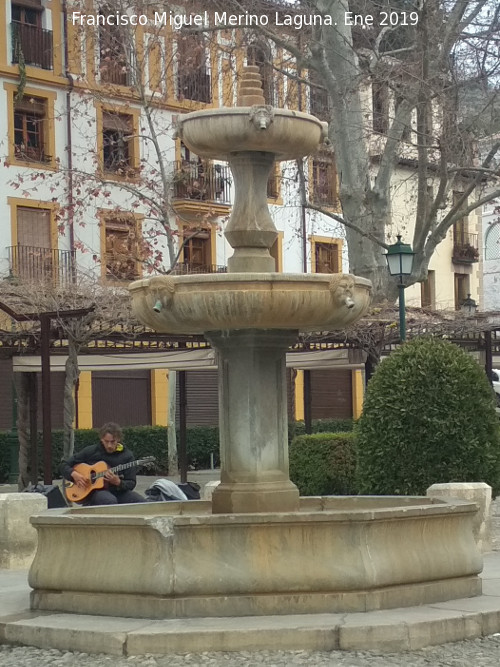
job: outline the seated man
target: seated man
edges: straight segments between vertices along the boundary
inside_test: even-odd
[[[111,469],[134,461],[134,454],[121,443],[122,435],[121,428],[116,424],[111,422],[105,424],[99,431],[100,443],[86,447],[75,454],[62,464],[61,473],[65,480],[72,481],[83,493],[87,488],[89,492],[83,499],[83,505],[103,505],[145,502],[145,499],[133,490],[136,485],[136,466],[125,467],[119,475],[111,470],[106,470],[103,475],[105,483],[105,488],[97,488],[92,490],[91,478],[74,468],[80,464],[93,465],[103,461]]]

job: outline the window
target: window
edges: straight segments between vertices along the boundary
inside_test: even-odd
[[[28,201],[23,199],[9,198],[8,202],[11,208],[12,232],[12,245],[7,249],[9,260],[10,273],[23,281],[37,282],[49,280],[59,280],[68,278],[71,268],[71,262],[70,251],[61,251],[57,249],[57,236],[55,216],[57,205],[50,203],[30,206]]]
[[[411,142],[411,133],[412,129],[411,124],[411,111],[407,112],[401,119],[404,125],[402,136],[402,141],[407,142]],[[399,109],[400,105],[404,102],[404,98],[400,97],[396,97],[396,113]]]
[[[464,301],[467,297],[470,292],[469,275],[467,274],[459,274],[455,273],[454,276],[455,307],[455,309],[459,311]]]
[[[270,199],[275,200],[279,199],[280,195],[280,182],[281,172],[279,166],[279,164],[275,164],[272,169],[268,179],[267,186],[267,198]]]
[[[18,85],[5,82],[2,86],[7,93],[8,105],[7,110],[9,149],[9,163],[25,167],[29,163],[30,168],[41,169],[56,169],[55,146],[54,108],[57,92],[44,91],[28,86],[24,89],[22,98],[18,101]]]
[[[478,235],[469,233],[468,216],[464,215],[453,224],[453,249],[452,260],[456,263],[464,263],[466,264],[479,261]],[[459,205],[460,200],[464,194],[460,192],[453,192],[453,205],[459,212],[467,206],[467,199]]]
[[[122,214],[103,217],[104,254],[104,273],[106,278],[115,281],[132,281],[140,276],[140,248],[139,237],[140,233],[138,222],[133,215]]]
[[[259,67],[259,71],[262,79],[262,85],[264,98],[267,105],[275,105],[274,96],[274,92],[275,88],[273,78],[273,68],[270,50],[266,45],[259,43],[254,43],[249,46],[247,50],[247,64]]]
[[[312,246],[312,266],[311,268],[313,273],[340,273],[342,264],[342,239],[333,239],[325,237],[316,237],[314,236],[310,238]]]
[[[178,72],[177,79],[178,99],[182,101],[183,99],[208,103],[212,102],[211,85],[211,78],[207,66],[207,51],[204,38],[197,34],[186,34],[177,40],[177,64]]]
[[[22,2],[16,3],[12,3],[11,12],[12,21],[41,28],[41,13],[43,9],[41,4],[41,0],[31,0],[26,3]]]
[[[489,260],[500,259],[500,223],[496,222],[491,225],[488,229],[486,233],[485,244],[485,260]]]
[[[14,137],[15,155],[18,160],[41,162],[43,163],[51,161],[51,156],[46,154],[45,128],[47,116],[47,101],[40,98],[27,97],[25,96],[22,101],[14,105]]]
[[[12,26],[12,63],[23,63],[45,69],[53,69],[53,54],[52,31],[42,29],[42,16],[43,8],[40,0],[19,0],[11,5]]]
[[[325,206],[334,207],[338,205],[337,178],[335,165],[332,159],[313,159],[312,164],[312,199],[314,204]]]
[[[310,80],[311,84],[310,91],[310,113],[321,120],[325,121],[329,120],[329,106],[327,90],[321,85],[318,73],[314,70],[310,70]]]
[[[283,268],[282,267],[283,243],[284,233],[279,231],[276,239],[273,244],[269,250],[271,256],[274,260],[275,264],[274,271],[277,272],[282,272]]]
[[[387,134],[389,123],[389,95],[387,83],[373,82],[372,85],[372,99],[373,121],[373,131],[380,134]]]
[[[429,270],[428,273],[427,279],[421,282],[421,308],[435,308],[435,271]]]
[[[183,262],[186,268],[191,272],[206,272],[211,265],[211,237],[210,230],[203,230],[189,229],[185,228],[183,234],[183,238],[187,239],[183,248]]]
[[[104,171],[113,173],[123,176],[128,176],[133,175],[137,166],[137,156],[135,155],[134,134],[134,120],[132,115],[112,112],[104,111],[102,115],[102,128],[103,150],[102,154]]]
[[[468,231],[468,220],[467,216],[463,216],[463,217],[456,221],[453,226],[453,232],[454,242],[460,244],[465,244]],[[458,203],[463,195],[463,193],[458,191],[453,191],[453,206],[454,208],[458,206]],[[467,199],[460,206],[461,209],[464,209],[467,205]]]
[[[124,41],[124,36],[117,25],[101,25],[99,28],[99,53],[100,57],[99,66],[101,82],[126,86],[131,84],[131,78],[130,65]]]

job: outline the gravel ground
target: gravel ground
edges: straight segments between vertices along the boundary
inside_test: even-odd
[[[489,637],[441,645],[414,651],[395,654],[386,654],[364,651],[336,651],[328,652],[294,651],[286,652],[282,651],[240,652],[229,653],[175,654],[160,656],[147,655],[124,658],[87,653],[60,651],[53,649],[0,645],[0,667],[95,667],[180,667],[193,666],[252,667],[262,665],[269,667],[307,666],[326,667],[399,667],[500,667],[500,633]],[[500,500],[493,502],[492,522],[493,550],[500,550]]]

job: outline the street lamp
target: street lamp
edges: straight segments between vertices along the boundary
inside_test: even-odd
[[[387,262],[389,270],[391,276],[399,276],[399,281],[398,285],[399,293],[399,306],[400,338],[402,342],[406,339],[405,301],[404,292],[405,287],[403,283],[403,276],[411,275],[413,266],[414,253],[410,245],[401,242],[401,235],[397,235],[397,243],[389,246],[386,255]]]
[[[472,316],[475,314],[478,307],[476,301],[471,298],[471,294],[469,292],[466,299],[462,302],[461,307],[461,311],[464,315],[468,316]]]

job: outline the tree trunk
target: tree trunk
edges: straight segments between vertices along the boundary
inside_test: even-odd
[[[30,417],[29,414],[29,377],[27,373],[19,373],[16,382],[17,401],[18,399],[17,412],[17,432],[19,444],[19,467],[18,490],[22,491],[29,485],[30,479],[29,471],[30,449],[29,424]]]
[[[78,361],[78,352],[77,347],[73,339],[68,336],[68,357],[66,361],[65,368],[64,401],[63,440],[63,459],[67,459],[73,454],[74,448],[74,430],[73,425],[75,417],[75,409],[74,390],[79,376]]]
[[[167,424],[168,452],[168,473],[171,475],[177,475],[179,467],[177,449],[176,428],[176,396],[177,374],[175,371],[169,371],[168,380],[168,419]]]

